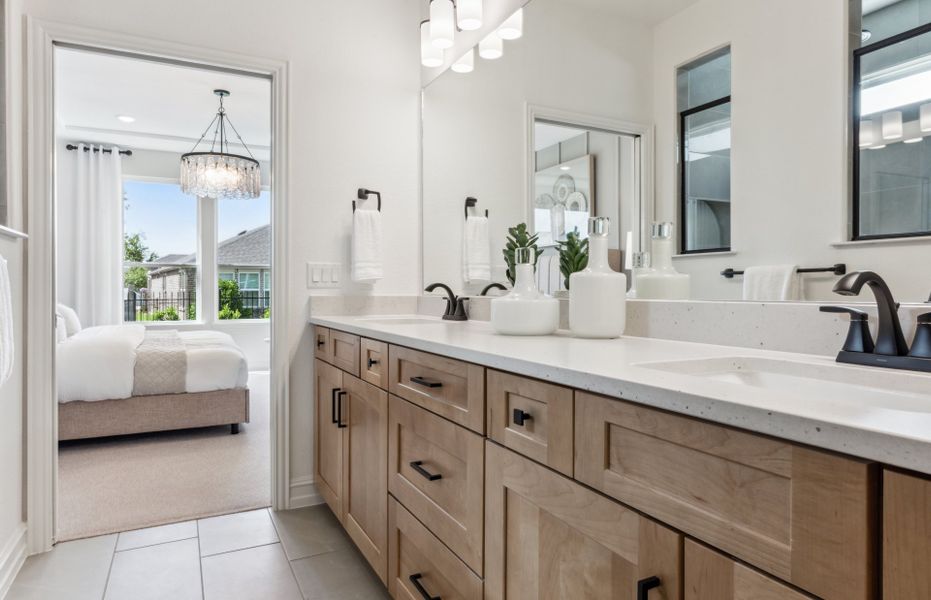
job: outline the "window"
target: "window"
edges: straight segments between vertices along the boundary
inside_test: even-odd
[[[931,90],[931,25],[921,23],[930,17],[917,1],[904,0],[890,6],[872,10],[862,16],[862,38],[867,45],[853,51],[854,78],[852,126],[854,132],[851,237],[860,240],[931,235]]]
[[[196,319],[196,304],[198,261],[197,253],[198,223],[197,199],[183,194],[178,184],[126,180],[123,187],[124,275],[124,321],[167,321]]]
[[[729,48],[725,48],[680,68],[677,74],[677,94],[679,117],[680,205],[680,253],[694,253],[730,250],[731,238],[730,158],[731,144],[731,57]]]
[[[245,291],[259,291],[259,272],[240,272],[238,275],[238,282],[240,290]]]
[[[217,308],[219,319],[255,319],[268,318],[271,301],[269,279],[271,258],[270,193],[264,191],[259,198],[252,200],[222,199],[217,203],[218,225],[217,261],[219,278],[236,284],[221,284]]]

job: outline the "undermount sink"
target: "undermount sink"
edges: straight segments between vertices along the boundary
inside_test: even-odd
[[[820,362],[806,362],[766,358],[740,356],[639,363],[634,366],[767,390],[803,393],[823,401],[901,411],[929,413],[931,409],[931,376],[920,374],[865,367],[859,367]]]
[[[440,319],[427,317],[405,315],[403,316],[388,316],[366,317],[359,318],[358,320],[380,325],[411,325],[442,324],[445,322]]]

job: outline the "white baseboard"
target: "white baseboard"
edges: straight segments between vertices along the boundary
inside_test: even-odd
[[[288,505],[290,509],[294,509],[318,505],[324,503],[323,499],[317,491],[312,477],[293,478],[290,484],[289,504]]]
[[[26,558],[26,528],[25,524],[20,524],[3,544],[0,548],[0,599],[4,598],[12,585],[15,578],[22,566]]]

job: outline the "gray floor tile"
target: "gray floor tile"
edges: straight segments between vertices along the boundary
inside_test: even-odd
[[[204,557],[202,561],[205,600],[301,600],[301,594],[286,556],[280,544],[273,544],[244,550]]]
[[[278,536],[267,509],[258,510],[204,519],[198,521],[201,550],[201,556],[205,556],[279,542]]]
[[[7,598],[67,598],[77,600],[88,598],[102,599],[118,535],[107,535],[59,544],[50,552],[28,558],[14,582],[15,589]],[[43,594],[35,595],[37,590],[41,590]],[[61,596],[62,591],[68,595]]]
[[[187,521],[185,522],[129,531],[120,533],[116,547],[116,552],[127,550],[187,539],[196,538],[198,534],[196,521]]]
[[[115,553],[104,600],[201,600],[202,593],[198,539],[188,539]]]
[[[289,511],[270,512],[285,551],[290,560],[295,560],[350,547],[352,542],[326,504]]]
[[[305,600],[367,600],[388,599],[387,590],[365,561],[361,554],[352,548],[293,561],[292,566]]]

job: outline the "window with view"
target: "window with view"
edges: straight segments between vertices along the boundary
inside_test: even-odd
[[[182,193],[178,184],[126,180],[123,187],[124,205],[123,209],[124,255],[123,292],[124,302],[123,321],[175,321],[196,319],[196,298],[198,266],[197,254],[198,222],[197,199]]]
[[[680,210],[680,253],[695,253],[731,250],[731,199],[730,195],[731,167],[731,48],[725,48],[677,69],[677,102],[679,114]]]
[[[271,250],[270,195],[264,190],[259,198],[251,200],[221,199],[217,206],[218,226],[217,269],[219,276],[218,319],[269,319],[271,302]]]

